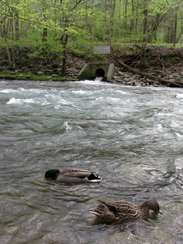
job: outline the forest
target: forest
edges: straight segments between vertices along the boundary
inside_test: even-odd
[[[22,50],[33,50],[27,54],[31,58],[37,58],[43,56],[48,58],[47,52],[55,52],[62,60],[62,68],[61,75],[65,76],[67,64],[67,55],[68,51],[77,54],[82,54],[89,55],[94,45],[101,44],[108,44],[112,47],[117,45],[132,44],[140,46],[142,51],[146,45],[181,46],[183,39],[183,0],[0,0],[0,46],[1,50],[5,50],[8,61],[8,68],[13,69],[16,64],[16,58],[15,51],[17,47]]]

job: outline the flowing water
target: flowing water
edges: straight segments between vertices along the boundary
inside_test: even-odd
[[[183,90],[175,88],[127,87],[95,81],[71,82],[62,83],[50,82],[0,81],[0,88],[0,194],[0,227],[0,243],[7,244],[29,243],[34,244],[65,244],[92,243],[96,244],[109,243],[148,243],[152,244],[157,243],[183,243],[183,121]],[[152,198],[158,200],[161,208],[161,214],[156,218],[131,222],[111,227],[102,223],[97,223],[93,214],[88,211],[98,204],[97,199],[112,201],[123,200],[139,204],[143,201]],[[82,184],[71,186],[43,180],[44,172],[51,168],[63,169],[68,167],[81,168],[96,171],[103,179],[101,183],[89,184]]]

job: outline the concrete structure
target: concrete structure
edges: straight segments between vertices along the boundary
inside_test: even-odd
[[[114,65],[112,62],[111,64],[107,63],[87,63],[89,64],[85,64],[81,70],[78,75],[78,79],[81,80],[93,80],[97,77],[101,77],[100,81],[101,80],[104,81],[108,81],[110,82],[114,72]],[[110,53],[110,45],[99,45],[94,47],[94,55],[109,55]]]
[[[93,63],[89,64],[85,64],[81,70],[78,75],[78,79],[81,80],[93,80],[97,77],[103,77],[102,80],[102,81],[106,81],[110,82],[114,72],[114,65],[113,63],[109,64],[103,63]]]

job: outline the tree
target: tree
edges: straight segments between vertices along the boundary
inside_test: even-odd
[[[119,0],[0,0],[0,45],[6,47],[10,68],[15,68],[14,46],[31,45],[37,49],[48,50],[46,49],[54,50],[61,53],[63,58],[62,76],[66,74],[67,54],[67,48],[76,52],[81,52],[93,46],[95,42],[100,42],[111,43],[111,45],[115,42],[134,42],[142,44],[142,50],[145,51],[145,47],[147,43],[160,42],[166,41],[175,45],[177,41],[183,33],[183,13],[182,6],[183,0]]]

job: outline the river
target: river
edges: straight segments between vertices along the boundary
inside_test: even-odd
[[[8,81],[0,81],[0,88],[0,203],[1,207],[0,224],[0,243],[7,244],[29,243],[34,244],[86,244],[120,243],[128,244],[183,243],[183,90],[176,88],[130,87],[96,81],[64,82]],[[89,210],[98,204],[97,199],[112,201],[123,200],[139,204],[148,199],[157,199],[161,208],[161,213],[154,219],[135,221],[111,227],[105,224],[96,222],[95,217]],[[90,184],[68,185],[43,180],[44,172],[51,168],[63,169],[68,167],[81,168],[96,171],[103,179],[101,183]]]

